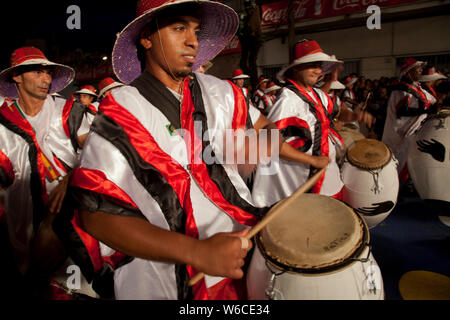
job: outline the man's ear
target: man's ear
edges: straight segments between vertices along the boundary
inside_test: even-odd
[[[22,82],[22,77],[20,73],[20,75],[16,75],[15,72],[12,77],[12,80],[16,83],[18,84]]]
[[[140,42],[144,49],[148,50],[149,49],[152,47],[152,43],[149,37],[141,37],[140,40]]]

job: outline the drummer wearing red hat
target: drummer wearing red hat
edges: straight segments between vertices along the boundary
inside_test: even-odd
[[[241,69],[237,69],[233,72],[231,80],[237,87],[241,89],[244,95],[247,99],[249,99],[249,95],[248,88],[244,87],[245,81],[245,80],[250,78],[248,75],[244,74],[242,70]]]
[[[206,74],[192,72],[219,53],[233,37],[239,24],[238,16],[231,8],[216,1],[194,0],[156,1],[144,0],[138,2],[136,18],[117,37],[112,56],[114,72],[120,81],[128,85],[117,88],[103,99],[82,155],[80,168],[74,173],[71,188],[79,213],[73,220],[73,214],[54,223],[59,236],[70,242],[74,239],[64,227],[75,223],[72,230],[78,231],[77,218],[90,236],[83,250],[69,250],[77,260],[83,272],[92,276],[101,273],[101,266],[108,264],[114,270],[114,298],[121,299],[246,299],[245,285],[242,281],[244,259],[252,244],[245,239],[246,226],[253,226],[270,208],[254,206],[250,191],[238,171],[240,164],[226,164],[216,156],[223,152],[222,138],[227,130],[239,130],[253,124],[256,132],[272,124],[255,108],[247,105],[241,91],[233,84]],[[207,275],[193,287],[188,287],[188,279],[200,271]],[[98,242],[94,255],[89,255],[88,244],[96,244],[95,238]],[[292,149],[297,157],[311,158]],[[81,248],[79,242],[72,247]],[[134,258],[121,259],[126,255]]]
[[[277,92],[282,88],[273,82],[271,82],[266,86],[268,87],[264,90],[264,94],[262,97],[259,101],[259,103],[257,107],[261,112],[263,114],[267,116],[268,113],[270,108],[273,104],[275,101],[275,99]]]
[[[253,96],[253,102],[255,106],[258,106],[260,101],[264,95],[264,92],[267,87],[267,85],[269,81],[270,80],[262,76],[261,75],[258,79],[258,84],[257,82],[256,90]]]
[[[86,107],[88,112],[92,114],[96,114],[97,112],[98,106],[98,102],[96,101],[97,97],[96,89],[91,85],[84,85],[77,91],[74,94],[82,104]]]
[[[435,92],[435,88],[438,83],[438,81],[442,80],[447,79],[447,77],[440,73],[438,73],[434,67],[429,66],[423,70],[423,73],[419,79],[419,80],[423,85],[423,89],[427,91],[437,99],[438,99],[438,95],[436,91]]]
[[[294,45],[294,60],[277,74],[278,80],[287,82],[287,86],[282,88],[268,115],[268,119],[274,122],[282,133],[284,138],[290,145],[307,154],[314,156],[326,156],[331,160],[325,173],[312,189],[312,193],[318,193],[339,198],[343,185],[336,159],[335,141],[339,140],[343,144],[341,137],[335,132],[331,123],[339,111],[339,106],[333,103],[327,93],[314,87],[322,76],[336,69],[341,62],[323,52],[318,43],[311,40],[303,40]],[[254,199],[259,205],[270,205],[290,195],[302,185],[313,173],[313,167],[309,165],[280,159],[278,173],[271,176],[265,175],[263,165],[257,168],[252,194]]]
[[[78,165],[78,149],[83,146],[89,127],[84,108],[81,104],[52,95],[66,87],[74,79],[74,70],[70,67],[49,61],[40,49],[32,47],[23,47],[17,49],[11,54],[10,67],[0,72],[0,94],[13,99],[4,103],[0,110],[0,187],[6,192],[4,205],[11,243],[19,272],[23,275],[37,276],[35,280],[51,276],[53,280],[44,284],[52,282],[59,288],[64,287],[67,279],[66,268],[74,262],[67,259],[61,244],[52,229],[52,221],[61,209],[71,170]],[[81,287],[88,285],[85,279]],[[38,289],[48,290],[48,287]]]
[[[399,83],[393,87],[388,102],[387,115],[382,138],[382,141],[390,147],[399,163],[397,168],[400,175],[401,182],[405,182],[408,178],[406,160],[409,148],[413,139],[413,133],[420,128],[422,122],[428,114],[436,112],[436,99],[420,85],[419,80],[426,62],[418,61],[413,58],[408,58],[400,68]]]
[[[113,78],[109,77],[108,77],[99,82],[99,93],[98,97],[101,99],[102,99],[106,96],[115,88],[117,88],[123,86],[123,84],[114,80]]]

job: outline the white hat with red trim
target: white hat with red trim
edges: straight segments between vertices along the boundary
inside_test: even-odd
[[[242,70],[241,69],[237,69],[233,72],[231,80],[246,79],[251,78],[248,75],[244,74]]]
[[[99,97],[103,97],[103,96],[108,90],[125,85],[109,77],[108,77],[99,82]]]
[[[277,85],[273,82],[270,82],[264,92],[264,93],[268,93],[273,91],[281,89],[281,87]]]
[[[294,59],[288,66],[284,68],[277,74],[277,78],[281,81],[285,81],[285,73],[291,68],[297,65],[302,64],[314,62],[322,62],[322,74],[326,74],[335,68],[339,64],[343,63],[343,61],[340,61],[323,52],[319,45],[316,41],[312,40],[308,40],[304,39],[296,43],[293,49],[294,51],[293,53]]]
[[[341,90],[346,88],[341,82],[337,81],[333,81],[330,86],[330,89],[335,90]]]
[[[358,79],[358,77],[356,77],[348,76],[344,81],[344,85],[345,87],[349,87],[355,83]]]
[[[89,85],[84,85],[86,86],[82,86],[79,91],[76,91],[75,94],[87,94],[92,96],[97,97],[96,90],[93,86]]]
[[[259,88],[260,85],[265,82],[269,82],[269,79],[265,78],[264,76],[260,76],[258,79],[258,82],[256,87]]]
[[[448,78],[444,75],[436,71],[437,70],[433,67],[427,67],[423,72],[423,73],[419,80],[421,82],[435,81],[436,80],[446,79]]]
[[[405,75],[412,69],[416,67],[423,66],[424,66],[428,63],[427,62],[421,61],[419,61],[413,58],[407,58],[404,63],[401,67],[400,70],[399,79],[400,79]]]

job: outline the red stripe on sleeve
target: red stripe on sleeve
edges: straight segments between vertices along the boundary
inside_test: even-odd
[[[63,108],[62,117],[62,123],[64,131],[67,137],[70,138],[70,132],[68,122],[69,117],[72,106],[74,101],[72,100],[67,100]]]
[[[0,167],[4,170],[11,182],[15,181],[14,180],[15,175],[14,174],[13,166],[9,158],[0,150]]]
[[[137,208],[137,206],[129,196],[120,188],[114,183],[106,178],[105,174],[102,171],[83,168],[76,168],[73,173],[71,178],[70,185],[73,186],[89,190],[105,195],[115,198],[123,202],[133,206]]]
[[[234,109],[233,119],[232,123],[232,127],[235,131],[236,130],[240,128],[244,128],[245,130],[248,113],[248,108],[246,104],[245,98],[242,92],[236,85],[229,81],[228,81],[230,84],[233,90],[235,100]]]

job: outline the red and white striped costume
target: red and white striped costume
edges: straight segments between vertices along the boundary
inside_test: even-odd
[[[333,196],[339,193],[343,186],[335,156],[335,141],[343,142],[339,135],[332,129],[331,124],[333,117],[338,113],[338,106],[333,104],[329,96],[319,89],[313,88],[308,92],[289,79],[288,86],[283,88],[268,115],[269,119],[274,122],[281,132],[287,143],[301,151],[314,156],[321,155],[329,156],[331,161],[325,174],[313,187],[312,192]],[[289,196],[303,184],[312,174],[312,167],[306,164],[279,159],[279,161],[271,164],[279,167],[275,174],[266,175],[264,166],[259,166],[256,171],[254,185],[252,193],[255,202],[259,205],[270,205]]]
[[[431,106],[437,101],[434,97],[420,86],[419,82],[410,83],[402,82],[393,89],[388,102],[387,115],[382,138],[382,141],[390,147],[399,162],[397,169],[400,173],[405,166],[408,152],[415,131],[420,128],[422,122],[431,110]]]
[[[200,158],[200,154],[218,154],[222,135],[226,129],[245,127],[249,117],[255,122],[260,114],[254,107],[247,107],[241,90],[229,82],[223,81],[212,76],[196,73],[194,77],[184,81],[180,118],[183,131],[173,127],[164,109],[174,96],[160,83],[145,72],[130,85],[118,88],[103,99],[99,107],[100,112],[97,116],[85,144],[80,166],[73,175],[72,190],[78,194],[80,209],[129,215],[140,217],[161,228],[182,233],[195,238],[205,239],[219,232],[237,231],[255,224],[268,208],[259,209],[253,206],[250,192],[238,173],[236,165],[208,164]],[[177,266],[173,264],[135,258],[114,271],[115,299],[186,299],[186,281],[197,272],[189,266]],[[218,277],[205,276],[193,289],[193,298],[198,299],[242,299],[235,287],[238,282]],[[169,95],[159,107],[154,94],[145,95],[148,80]],[[101,243],[93,248],[86,246],[92,260],[110,255],[114,251]],[[203,144],[199,135],[207,129],[209,133],[208,138],[203,137]],[[93,196],[104,199],[102,203],[92,203]],[[86,239],[85,244],[94,239],[85,234],[80,235]]]

